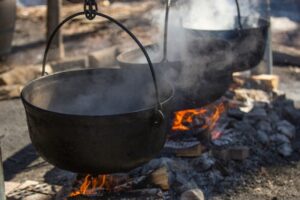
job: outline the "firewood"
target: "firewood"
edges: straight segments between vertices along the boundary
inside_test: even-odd
[[[26,181],[23,183],[6,193],[7,199],[8,200],[20,200],[18,199],[39,200],[43,199],[45,200],[50,199],[48,200],[53,199],[61,188],[60,186],[51,185],[44,183],[39,183],[35,181]]]
[[[89,67],[102,68],[114,67],[116,64],[116,56],[118,52],[118,50],[117,46],[114,46],[107,48],[97,51],[91,53],[88,57],[89,63]]]
[[[170,189],[169,181],[169,177],[168,170],[165,166],[161,168],[160,168],[153,172],[150,176],[151,183],[155,185],[156,186],[160,187],[161,189],[165,191]]]
[[[133,190],[119,193],[111,192],[104,193],[97,195],[91,195],[87,196],[81,195],[73,197],[69,197],[68,200],[92,200],[90,199],[97,200],[106,200],[104,199],[116,200],[120,199],[127,200],[141,200],[148,199],[163,200],[163,194],[161,190],[160,189],[152,188],[148,188],[144,189],[138,190]]]
[[[147,179],[147,176],[139,176],[141,177],[134,178],[124,183],[113,188],[113,191],[117,192],[121,192],[129,190],[133,188],[135,188],[139,187],[144,186]]]
[[[58,72],[68,70],[79,69],[83,68],[87,68],[88,66],[88,60],[86,56],[78,56],[76,57],[72,57],[66,58],[56,61],[51,62],[50,64],[54,72]]]
[[[279,76],[275,75],[261,74],[263,75],[252,76],[251,79],[253,81],[262,87],[263,90],[269,91],[278,90],[279,86]]]
[[[24,85],[28,83],[28,82],[37,78],[42,75],[41,74],[42,66],[40,65],[36,65],[38,66],[17,67],[0,75],[0,86],[9,85]],[[50,66],[48,66],[47,65],[46,70],[48,73],[52,73],[52,70]]]
[[[200,144],[196,145],[195,146],[190,148],[177,150],[176,155],[176,156],[181,157],[196,157],[200,156],[203,152],[203,146]]]
[[[7,86],[0,86],[0,100],[3,100],[16,98],[20,96],[21,91],[23,87],[22,85],[9,85]]]
[[[202,190],[198,189],[193,189],[189,190],[185,192],[181,195],[180,200],[205,200],[204,194],[203,194]]]
[[[197,157],[201,155],[203,151],[204,148],[199,141],[183,142],[168,141],[165,145],[163,152],[166,153],[174,154],[179,157]]]

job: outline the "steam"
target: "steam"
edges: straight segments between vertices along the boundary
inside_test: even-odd
[[[169,21],[169,27],[167,60],[171,62],[180,61],[182,65],[180,71],[176,72],[180,74],[174,75],[174,69],[167,67],[163,70],[164,78],[171,81],[175,86],[184,90],[200,84],[212,84],[208,81],[203,81],[207,78],[205,74],[214,73],[226,73],[228,68],[233,64],[234,60],[238,58],[237,51],[233,51],[233,47],[240,53],[244,51],[255,50],[255,48],[260,41],[255,38],[250,37],[245,40],[239,41],[243,48],[235,48],[227,41],[219,39],[216,43],[216,36],[209,34],[205,35],[205,31],[219,31],[234,30],[238,29],[237,8],[234,0],[215,0],[211,1],[205,0],[179,0],[171,6]],[[259,27],[259,8],[262,1],[256,0],[239,0],[242,19],[242,24],[247,28]],[[152,39],[158,41],[161,50],[155,53],[162,55],[165,12],[164,8],[153,12],[153,24],[159,27],[160,34]],[[201,34],[197,33],[197,30],[202,30]],[[151,51],[151,55],[155,54]],[[159,56],[153,56],[157,58]]]
[[[257,44],[262,42],[262,36],[258,34],[238,41],[238,48],[227,41],[218,38],[214,35],[210,33],[206,34],[208,30],[212,31],[233,30],[238,29],[236,17],[237,15],[236,6],[234,0],[177,0],[176,5],[172,7],[169,18],[169,26],[167,63],[162,63],[164,25],[165,13],[164,9],[158,10],[152,13],[153,17],[153,24],[160,28],[159,34],[155,35],[153,39],[157,41],[159,48],[152,51],[147,50],[156,66],[156,74],[158,78],[167,80],[176,87],[177,92],[187,94],[197,98],[193,100],[200,101],[221,92],[226,90],[232,71],[229,70],[237,59],[243,59],[242,65],[247,65],[249,51],[256,51]],[[90,73],[86,78],[80,77],[83,80],[65,80],[64,86],[69,93],[65,95],[65,90],[58,86],[53,88],[51,101],[43,101],[38,97],[34,97],[29,101],[36,102],[40,107],[56,111],[62,111],[66,113],[76,114],[103,115],[127,113],[152,107],[156,105],[152,79],[148,70],[142,71],[142,75],[138,70],[116,76],[117,71],[108,73],[96,74]],[[245,28],[253,28],[259,26],[258,16],[261,16],[255,9],[259,0],[240,0],[242,16],[246,16],[247,20],[243,19],[243,24]],[[170,90],[166,85],[158,83],[160,94],[164,94],[164,101],[170,96]],[[133,59],[133,63],[144,64],[146,61],[142,53],[139,58]],[[44,94],[44,99],[48,98],[47,94]],[[77,93],[81,90],[81,94]]]

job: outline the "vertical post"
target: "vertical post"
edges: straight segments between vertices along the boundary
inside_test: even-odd
[[[273,72],[273,59],[272,44],[272,40],[271,21],[271,0],[265,0],[261,3],[260,8],[262,13],[263,12],[261,15],[265,19],[269,21],[270,22],[270,26],[268,30],[266,45],[263,61],[255,68],[251,70],[251,72],[253,75],[262,74],[272,74]]]
[[[47,39],[49,38],[51,34],[58,25],[60,22],[61,16],[62,0],[47,0]],[[54,51],[50,53],[48,59],[52,60],[61,59],[64,57],[64,51],[63,38],[61,30],[60,30],[53,40],[53,44],[55,49]]]
[[[272,42],[272,29],[271,25],[272,27],[271,20],[271,0],[267,0],[268,12],[268,19],[270,23],[270,25],[268,33],[268,44],[267,48],[268,62],[268,72],[269,74],[273,74],[273,59]]]
[[[2,160],[2,156],[1,143],[0,146],[0,200],[6,200],[5,192],[4,177],[3,165]]]

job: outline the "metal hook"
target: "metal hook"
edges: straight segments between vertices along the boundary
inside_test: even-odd
[[[84,7],[84,11],[85,15],[88,20],[93,20],[96,16],[97,10],[98,12],[98,6],[96,2],[96,0],[85,0]]]

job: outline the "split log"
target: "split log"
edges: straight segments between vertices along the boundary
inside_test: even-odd
[[[9,85],[7,86],[1,86],[0,89],[0,100],[4,100],[9,99],[18,98],[20,95],[22,88],[23,90],[23,85]]]
[[[39,183],[35,181],[27,181],[19,185],[7,193],[6,192],[7,200],[18,200],[22,199],[27,200],[49,200],[54,198],[57,193],[61,188],[60,186],[48,185],[50,184],[43,183]],[[14,185],[18,185],[16,184],[10,184],[11,186]]]
[[[59,72],[67,70],[80,69],[89,67],[88,66],[88,58],[85,56],[81,56],[83,57],[78,57],[66,58],[58,61],[52,62],[50,64],[54,72]]]
[[[137,178],[134,178],[128,181],[123,184],[117,186],[113,188],[113,191],[117,193],[117,192],[121,192],[129,190],[132,190],[134,188],[140,188],[146,185],[147,177],[148,176],[141,176]]]
[[[89,67],[96,68],[108,68],[116,66],[116,57],[118,53],[118,48],[117,46],[114,46],[93,52],[88,56],[89,66]]]
[[[10,99],[14,98],[18,98],[23,87],[29,82],[41,76],[41,70],[42,70],[41,66],[30,66],[28,67],[17,67],[0,75],[0,100]],[[47,64],[46,70],[49,74],[53,72],[52,68],[48,65]]]
[[[202,190],[198,189],[193,189],[189,190],[185,192],[181,195],[180,200],[205,200],[204,194],[203,194]]]
[[[257,84],[262,87],[263,90],[267,91],[271,91],[278,90],[279,88],[279,76],[275,75],[261,74],[263,75],[252,76],[251,79],[253,81]]]
[[[24,85],[28,83],[28,82],[37,78],[41,76],[42,67],[39,65],[37,66],[17,67],[0,75],[0,86],[9,85]],[[49,65],[45,68],[48,73],[52,73],[52,69]]]
[[[150,179],[151,183],[155,185],[156,186],[160,187],[162,190],[166,191],[170,189],[169,181],[169,177],[168,170],[165,166],[156,170],[150,175]]]
[[[163,152],[166,153],[174,154],[179,157],[197,157],[201,155],[202,154],[205,147],[203,147],[201,143],[199,141],[185,142],[168,141],[165,145]]]

